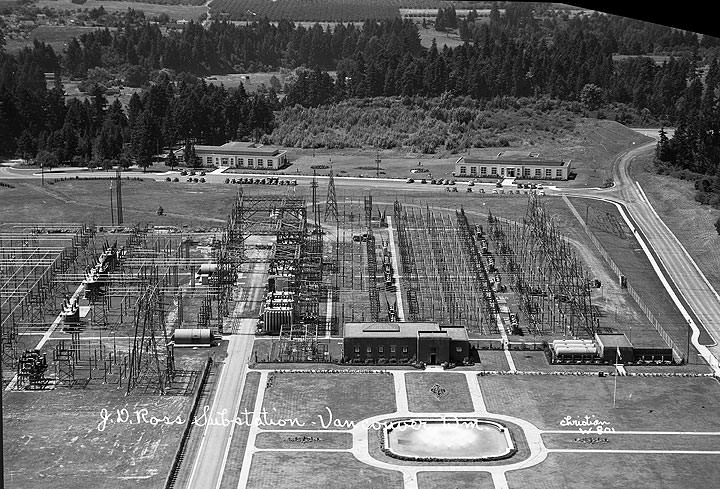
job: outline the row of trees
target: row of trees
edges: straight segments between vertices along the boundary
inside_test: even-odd
[[[720,208],[720,66],[716,60],[711,63],[703,84],[699,79],[693,79],[678,102],[682,107],[673,139],[669,139],[663,130],[656,149],[655,162],[656,168],[661,172],[695,180],[696,200]]]
[[[162,73],[148,90],[133,95],[125,110],[117,99],[110,104],[99,87],[95,87],[85,101],[72,98],[65,102],[63,89],[58,76],[49,90],[43,74],[58,61],[48,46],[37,42],[33,48],[27,48],[14,57],[0,51],[0,154],[7,155],[15,154],[25,158],[36,158],[47,167],[70,163],[99,166],[119,163],[128,166],[133,160],[142,166],[149,166],[153,156],[174,145],[221,144],[230,139],[260,139],[274,128],[273,111],[279,108],[277,98],[273,93],[248,95],[242,86],[232,90],[206,84],[193,76],[185,76],[176,84]]]

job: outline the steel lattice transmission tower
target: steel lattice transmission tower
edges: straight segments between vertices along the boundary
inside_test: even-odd
[[[327,223],[328,216],[332,216],[337,223],[339,219],[338,213],[336,193],[334,182],[333,172],[330,170],[328,185],[327,199],[325,213],[325,220]]]

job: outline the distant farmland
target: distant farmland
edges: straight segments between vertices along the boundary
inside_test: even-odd
[[[378,19],[399,17],[401,8],[435,8],[452,5],[463,8],[489,8],[491,2],[460,2],[428,0],[277,0],[213,0],[210,6],[213,16],[223,13],[229,14],[231,20],[249,20],[265,18],[272,20],[286,19],[296,21],[362,21],[366,19]]]

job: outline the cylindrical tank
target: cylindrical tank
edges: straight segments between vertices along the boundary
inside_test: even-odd
[[[208,328],[189,328],[185,329],[176,329],[173,334],[173,339],[176,347],[189,346],[212,346],[214,335],[212,331]]]

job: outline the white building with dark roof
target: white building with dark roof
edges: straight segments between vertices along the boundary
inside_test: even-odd
[[[496,157],[462,156],[455,163],[455,177],[511,178],[557,180],[568,180],[571,168],[571,160],[566,160],[541,158],[538,153],[532,153],[512,151],[500,152]]]
[[[250,169],[276,170],[287,165],[287,151],[279,148],[250,142],[230,142],[220,146],[200,145],[195,145],[195,151],[204,166],[219,166]]]

